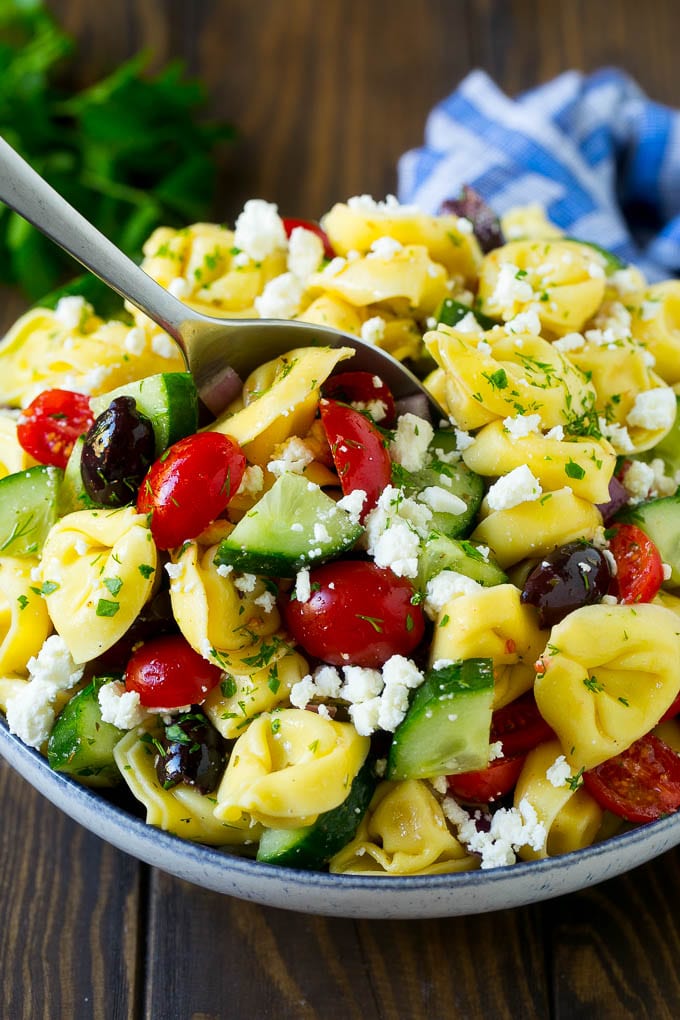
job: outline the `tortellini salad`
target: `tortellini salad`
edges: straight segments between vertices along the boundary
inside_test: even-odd
[[[207,223],[155,231],[145,246],[144,270],[191,308],[216,316],[288,318],[329,326],[383,348],[420,375],[442,412],[435,421],[420,406],[400,406],[380,377],[352,370],[352,347],[302,347],[256,369],[217,419],[205,412],[173,340],[134,307],[105,322],[84,298],[71,295],[25,313],[0,343],[0,702],[11,732],[46,755],[51,767],[95,788],[115,788],[148,822],[173,834],[279,865],[383,876],[452,873],[569,853],[680,808],[680,419],[680,281],[653,283],[598,245],[566,237],[535,206],[515,210],[476,233],[480,200],[468,191],[438,216],[364,195],[334,206],[320,223],[287,220],[263,199],[248,201],[232,229]]]

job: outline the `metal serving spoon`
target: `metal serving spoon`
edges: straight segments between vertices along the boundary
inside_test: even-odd
[[[243,380],[254,368],[295,348],[307,346],[349,346],[356,352],[351,361],[351,370],[364,370],[380,376],[396,397],[418,413],[433,415],[435,422],[446,415],[412,373],[386,352],[358,338],[326,327],[295,320],[241,319],[218,318],[201,314],[186,306],[157,283],[104,236],[47,183],[4,139],[0,138],[0,200],[27,220],[123,297],[151,318],[176,341],[195,380],[201,399],[214,414],[219,414],[240,389]]]

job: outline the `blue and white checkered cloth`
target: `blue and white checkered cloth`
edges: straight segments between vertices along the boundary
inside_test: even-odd
[[[545,206],[550,220],[574,236],[597,243],[641,267],[651,281],[680,273],[680,113],[650,100],[630,77],[617,69],[604,69],[588,76],[572,70],[514,100],[507,97],[482,70],[469,73],[455,92],[432,109],[427,121],[424,147],[405,153],[399,163],[399,199],[435,213],[443,199],[457,197],[463,183],[471,185],[500,214],[513,206],[537,202]]]

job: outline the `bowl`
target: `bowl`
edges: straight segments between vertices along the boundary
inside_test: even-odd
[[[474,914],[526,905],[573,892],[623,874],[680,844],[680,813],[629,831],[582,850],[561,856],[507,867],[454,874],[406,877],[337,875],[277,867],[240,857],[229,852],[191,843],[147,825],[142,819],[66,776],[52,771],[43,757],[9,733],[4,719],[0,719],[0,753],[25,780],[74,820],[119,849],[170,874],[210,890],[268,906],[320,915],[372,919],[417,919]]]

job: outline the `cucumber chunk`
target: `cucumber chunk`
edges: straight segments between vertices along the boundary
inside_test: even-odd
[[[59,495],[59,514],[63,516],[69,513],[98,506],[91,500],[84,487],[81,474],[81,462],[84,440],[84,436],[80,436],[75,442],[64,472],[64,475]]]
[[[418,584],[423,591],[429,580],[443,570],[450,570],[467,576],[485,586],[491,586],[506,583],[508,579],[506,575],[494,561],[486,559],[473,543],[463,540],[452,539],[442,535],[433,535],[427,541],[419,558]]]
[[[497,325],[497,321],[491,318],[478,310],[459,302],[452,298],[444,298],[441,304],[435,314],[437,321],[454,328],[470,311],[479,324],[482,329],[488,330]]]
[[[15,557],[35,556],[39,554],[50,529],[58,518],[59,493],[64,471],[55,467],[41,465],[0,478],[0,554]]]
[[[117,784],[121,777],[113,755],[113,748],[124,735],[124,731],[109,723],[103,722],[98,699],[98,690],[109,678],[94,678],[89,684],[70,699],[56,720],[48,742],[47,755],[49,765],[55,771],[69,774],[86,785],[94,787],[109,787]]]
[[[636,524],[656,545],[663,561],[670,566],[672,571],[670,579],[664,583],[664,587],[676,588],[680,586],[680,494],[656,499],[619,512],[614,519],[619,522]]]
[[[256,860],[272,864],[308,869],[320,869],[337,853],[353,839],[372,798],[377,782],[372,761],[366,761],[352,783],[348,797],[341,805],[320,815],[314,825],[293,829],[265,829],[260,841]]]
[[[272,487],[239,522],[229,536],[221,542],[214,561],[218,564],[231,565],[241,570],[269,576],[292,577],[304,566],[321,563],[339,554],[352,546],[363,530],[356,522],[315,484],[311,483],[302,475],[287,473],[278,478]]]
[[[483,479],[466,466],[462,461],[445,462],[436,454],[438,450],[446,454],[456,450],[455,433],[451,430],[437,430],[431,442],[428,454],[428,460],[424,467],[414,472],[408,471],[398,464],[392,464],[393,483],[403,488],[408,496],[416,496],[427,487],[439,487],[463,500],[467,509],[459,514],[440,511],[433,512],[429,527],[432,531],[453,538],[464,536],[471,530],[483,498],[484,490]]]
[[[405,717],[395,732],[388,758],[386,777],[391,780],[432,777],[482,769],[488,766],[489,743],[494,685],[493,663],[491,659],[468,659],[429,671],[423,683],[416,691]]]
[[[190,373],[173,372],[154,375],[122,386],[110,392],[91,399],[91,407],[95,416],[99,416],[116,397],[127,396],[134,398],[138,411],[149,419],[153,428],[156,442],[156,457],[169,446],[181,439],[196,432],[198,427],[198,397],[194,380]]]

